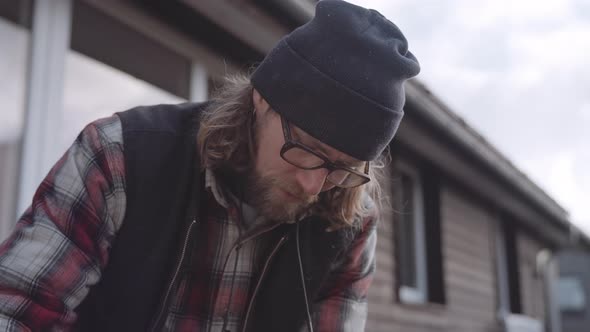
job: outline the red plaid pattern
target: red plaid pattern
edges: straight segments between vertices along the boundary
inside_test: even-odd
[[[86,296],[90,287],[98,282],[108,261],[109,249],[123,221],[126,203],[125,190],[124,150],[121,125],[117,115],[91,123],[85,128],[70,148],[44,179],[34,196],[31,206],[20,219],[13,233],[0,247],[0,331],[69,331],[76,319],[75,308]],[[184,269],[174,292],[164,325],[165,331],[237,331],[241,326],[257,274],[265,260],[273,226],[268,225],[260,218],[243,223],[238,217],[239,210],[228,195],[218,186],[212,173],[207,171],[206,184],[210,191],[207,222],[200,224],[196,248],[190,258],[190,268]],[[331,278],[312,307],[314,331],[363,331],[366,315],[366,296],[374,269],[374,255],[376,240],[376,219],[367,218],[348,255],[334,264]]]

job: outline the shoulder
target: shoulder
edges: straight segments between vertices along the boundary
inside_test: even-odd
[[[117,113],[121,120],[123,133],[138,132],[158,132],[175,134],[182,133],[187,129],[196,127],[194,125],[197,120],[202,110],[206,107],[207,103],[194,103],[189,102],[180,104],[164,104],[136,107],[129,110]]]
[[[362,202],[362,214],[356,216],[355,221],[351,227],[355,229],[355,234],[358,236],[363,233],[374,232],[377,226],[379,219],[379,210],[377,205],[373,199],[366,193],[363,193]]]
[[[74,145],[79,145],[87,149],[99,151],[110,146],[117,146],[122,149],[123,137],[121,122],[120,118],[116,115],[111,115],[111,116],[95,120],[86,125],[84,129],[79,134]]]

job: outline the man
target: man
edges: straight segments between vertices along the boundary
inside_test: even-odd
[[[233,77],[210,102],[202,104],[164,105],[138,108],[90,123],[45,178],[11,237],[0,247],[0,330],[19,331],[66,330],[95,331],[362,331],[367,313],[366,295],[374,269],[376,232],[375,200],[379,193],[373,165],[393,138],[403,114],[404,82],[419,73],[419,65],[398,28],[377,12],[336,0],[319,1],[314,19],[281,40],[250,77]]]

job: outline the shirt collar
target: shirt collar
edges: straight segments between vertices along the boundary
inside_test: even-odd
[[[248,228],[253,225],[264,224],[264,218],[258,215],[257,211],[251,206],[241,201],[227,189],[223,185],[216,176],[215,172],[207,168],[205,171],[205,188],[211,192],[218,204],[228,210],[232,208],[240,206],[240,209],[236,209],[238,213],[242,212],[242,216],[244,223],[244,227]]]
[[[230,205],[228,200],[227,193],[222,189],[220,184],[217,179],[213,171],[206,167],[205,174],[205,188],[209,190],[213,195],[218,204],[219,204],[226,209],[229,209]]]

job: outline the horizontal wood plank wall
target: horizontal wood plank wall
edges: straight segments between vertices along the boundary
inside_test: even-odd
[[[378,229],[378,238],[376,252],[377,268],[373,282],[369,292],[369,310],[366,327],[366,331],[375,332],[405,331],[409,332],[430,332],[447,331],[446,307],[440,305],[432,304],[417,306],[402,305],[396,302],[395,285],[395,264],[393,234],[395,213],[389,208],[382,212],[382,217]],[[391,192],[390,182],[382,183],[384,192]]]
[[[517,248],[519,257],[520,283],[521,287],[520,291],[523,314],[534,318],[544,322],[545,318],[545,291],[543,285],[543,279],[536,269],[536,258],[538,253],[544,248],[543,243],[521,231],[517,233]]]
[[[495,267],[494,230],[495,221],[488,210],[472,201],[468,197],[448,188],[442,188],[441,193],[441,211],[444,249],[443,253],[447,292],[447,305],[449,309],[449,331],[478,332],[501,330],[497,317],[497,287]]]
[[[394,264],[395,260],[393,256],[393,222],[391,209],[387,209],[381,212],[381,218],[378,227],[378,235],[376,251],[376,270],[372,284],[369,290],[369,310],[366,328],[367,331],[393,331],[392,327],[396,324],[392,316],[394,297]],[[382,183],[384,191],[390,193],[390,187],[388,183]]]
[[[447,304],[406,305],[396,302],[395,291],[395,262],[393,246],[394,223],[395,213],[385,210],[378,230],[377,257],[377,268],[373,284],[369,292],[369,310],[366,331],[388,331],[430,332],[445,331],[484,332],[501,331],[501,327],[496,315],[497,309],[497,290],[495,266],[496,261],[494,243],[494,220],[491,213],[465,196],[448,188],[441,188],[441,217],[443,237],[444,272],[447,295]]]

